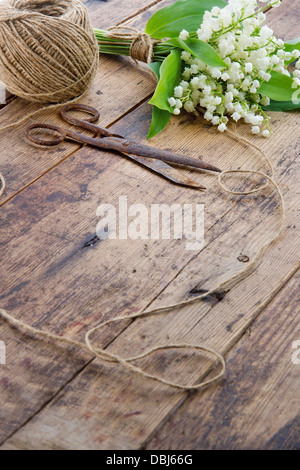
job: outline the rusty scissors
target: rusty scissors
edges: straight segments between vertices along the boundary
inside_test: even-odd
[[[104,150],[116,152],[150,169],[173,182],[181,185],[201,189],[206,189],[192,179],[185,176],[179,171],[167,163],[171,163],[186,167],[218,172],[222,171],[214,166],[200,160],[177,154],[167,150],[155,148],[128,140],[121,135],[112,133],[107,129],[94,124],[98,121],[100,115],[99,111],[90,106],[81,104],[70,104],[63,107],[60,113],[62,118],[67,122],[82,129],[90,131],[94,133],[97,137],[90,137],[84,134],[55,126],[49,124],[37,123],[29,125],[26,130],[26,137],[36,144],[44,146],[53,146],[57,145],[65,140],[88,145]],[[57,135],[50,139],[45,139],[35,131],[42,129],[46,129],[52,131]],[[83,119],[79,119],[70,115],[70,111],[84,112],[89,115]]]

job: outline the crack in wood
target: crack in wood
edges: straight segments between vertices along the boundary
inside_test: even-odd
[[[223,300],[228,292],[230,292],[230,290],[224,291],[226,290],[221,290],[219,291],[215,291],[204,297],[201,300],[205,302],[210,302],[217,303]],[[197,286],[195,287],[188,292],[189,296],[194,296],[192,295],[199,296],[205,294],[209,292],[210,291],[206,289],[202,289]]]
[[[74,373],[73,377],[68,381],[59,389],[55,395],[42,405],[39,410],[38,409],[34,415],[33,415],[25,422],[16,429],[12,432],[10,436],[7,436],[7,438],[2,442],[5,442],[9,437],[14,434],[21,428],[30,421],[44,409],[54,398],[56,396],[74,379],[85,369],[92,360],[91,360],[80,370]],[[163,425],[170,417],[174,413],[179,406],[185,402],[185,398],[183,398],[183,399],[178,406],[178,407],[174,407],[165,417],[160,423],[160,425]],[[158,1],[154,1],[156,2],[153,2],[149,5],[132,16],[125,19],[118,24],[123,23],[136,16],[150,7],[160,2]],[[85,242],[85,245],[81,248],[86,248],[92,246],[95,244],[100,240],[96,240],[96,235]],[[197,286],[189,292],[192,295],[198,295],[209,291],[203,289],[199,289]],[[222,298],[222,293],[216,292],[215,293],[210,295],[216,296],[214,300],[218,302],[222,300],[225,296],[227,292],[225,293],[223,297]],[[233,344],[231,342],[227,351],[228,352],[239,341],[243,335],[241,335],[241,337],[237,338],[235,343]],[[269,299],[270,303],[276,295],[280,292],[283,287],[282,285],[274,294],[274,296]],[[125,116],[134,110],[134,109],[139,106],[137,105],[133,109],[126,113],[120,118],[115,121],[116,122],[117,122]],[[30,183],[32,184],[38,179],[42,177],[46,173],[51,170],[55,167],[52,167],[46,172],[38,178],[32,182]],[[158,431],[161,426],[157,426],[154,431],[153,430],[152,436]],[[194,258],[192,258],[178,274],[179,275],[184,269]],[[230,208],[226,214],[223,214],[223,218],[224,217],[232,210],[234,206]],[[70,156],[68,156],[54,166],[57,166]],[[261,312],[261,309],[258,309],[258,313],[256,317],[254,318],[257,318]],[[142,448],[144,447],[146,442],[148,442],[149,438],[149,436],[142,446]],[[222,299],[221,297],[218,301],[218,295],[220,295],[221,294]],[[153,298],[149,305],[155,300]],[[22,189],[26,189],[29,185],[28,185]],[[249,324],[247,327],[247,332],[248,330]],[[285,174],[286,172],[286,168],[284,172]],[[162,291],[162,293],[165,289],[165,287]],[[214,299],[210,299],[211,302]],[[291,164],[295,163],[293,161]],[[72,152],[72,154],[74,153],[76,152]],[[19,194],[20,190],[17,194]],[[209,296],[206,297],[209,298]],[[105,1],[107,0],[102,0]],[[170,283],[171,284],[172,280]],[[124,330],[126,329],[125,327]]]

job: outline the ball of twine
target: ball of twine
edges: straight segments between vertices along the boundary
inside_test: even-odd
[[[97,43],[91,27],[86,9],[79,0],[10,0],[1,4],[0,17],[0,79],[11,93],[27,100],[42,103],[64,103],[72,100],[84,94],[89,88],[96,73],[99,59],[99,53]]]

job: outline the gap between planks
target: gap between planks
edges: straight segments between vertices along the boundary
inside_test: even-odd
[[[54,169],[70,157],[82,149],[84,145],[80,145],[72,151],[67,155],[43,172],[37,177],[21,188],[3,200],[2,203],[0,200],[0,208],[17,196],[41,178]],[[138,19],[145,11],[149,10],[157,5],[161,3],[166,4],[165,6],[172,2],[164,0],[155,0],[117,23],[117,25],[129,23],[129,24],[133,21]],[[105,126],[107,127],[108,129],[129,115],[148,100],[153,94],[150,94],[145,97],[115,119]],[[5,109],[9,105],[19,98],[11,94],[9,98],[7,103],[3,105],[1,109]],[[147,70],[142,68],[141,66],[141,71],[147,74]],[[87,4],[88,2],[82,2]]]
[[[260,371],[257,368],[257,362],[252,365],[251,355],[252,345],[254,342],[254,350],[262,351],[266,345],[266,339],[264,340],[264,347],[261,343],[262,338],[266,338],[267,332],[270,330],[270,343],[273,338],[273,333],[279,335],[278,325],[275,318],[276,329],[272,333],[273,317],[270,312],[274,311],[276,318],[276,311],[281,299],[282,303],[287,298],[286,305],[279,309],[282,314],[277,314],[278,318],[282,316],[281,326],[285,325],[289,314],[285,310],[289,304],[290,311],[295,309],[297,301],[289,303],[290,299],[295,300],[295,291],[300,271],[300,265],[299,268],[281,290],[279,295],[277,295],[261,315],[261,316],[251,323],[245,333],[241,338],[236,348],[232,348],[228,354],[229,368],[234,376],[224,387],[214,391],[210,397],[210,401],[206,402],[207,406],[205,411],[201,411],[194,424],[193,429],[196,429],[197,423],[202,425],[201,429],[196,439],[198,450],[204,450],[215,446],[212,442],[211,436],[214,435],[213,440],[219,450],[228,449],[227,434],[231,440],[230,449],[238,450],[253,448],[265,450],[270,442],[284,429],[288,428],[291,418],[291,413],[285,421],[281,411],[278,415],[277,420],[279,427],[269,433],[265,440],[261,441],[262,433],[259,436],[253,432],[253,418],[252,421],[252,428],[249,429],[249,407],[247,401],[247,396],[251,404],[258,403],[253,409],[253,415],[259,416],[259,412],[257,408],[264,406],[260,399],[262,398],[262,386],[266,392],[263,396],[264,403],[271,402],[274,397],[271,387],[265,388],[266,384],[271,382],[273,386],[280,383],[278,377],[278,371],[274,373],[273,367],[270,376],[264,375],[265,381],[257,386],[253,384],[253,389],[256,387],[254,394],[251,386],[249,398],[249,382],[251,379],[246,370],[248,366],[242,367],[246,354],[244,349],[245,345],[249,344],[248,355],[250,352],[249,365],[254,366],[255,374]],[[169,421],[164,428],[162,427],[153,439],[149,439],[143,447],[145,450],[155,449],[159,450],[165,448],[174,449],[174,440],[176,443],[176,433],[171,431],[170,440],[167,433],[179,423],[178,436],[181,434],[184,425],[180,425],[184,416],[189,416],[186,421],[193,420],[190,406],[190,402],[197,401],[197,396],[187,398],[186,403],[171,416]],[[247,427],[237,419],[233,425],[231,418],[234,422],[233,414],[238,414],[242,412],[243,404],[247,407],[248,413],[244,414],[242,421],[247,420]],[[188,443],[185,436],[185,442],[182,443],[182,449],[187,449],[195,448],[195,439]],[[234,389],[236,395],[232,407],[228,399],[232,394]],[[246,376],[242,383],[239,379],[239,374],[243,371],[248,377],[248,385]],[[272,421],[271,411],[276,414],[278,409],[273,406],[268,414]],[[216,419],[212,420],[215,415],[217,405],[220,407],[220,412]],[[226,437],[222,431],[222,426],[229,426],[228,433],[225,433]],[[234,375],[236,361],[242,368],[236,369],[236,375]],[[297,408],[289,406],[290,412],[294,411],[297,415]],[[235,444],[234,436],[238,433],[238,444]],[[203,401],[208,395],[208,390],[205,390]],[[285,374],[281,381],[287,382],[287,377]],[[268,360],[265,364],[261,364],[266,373],[266,366]],[[286,449],[286,447],[280,443],[280,449]],[[285,372],[289,367],[285,363],[284,365]],[[284,336],[286,342],[291,336]],[[209,417],[203,422],[201,417]],[[243,431],[246,436],[241,435],[239,431]],[[278,449],[278,443],[276,447],[272,447],[273,450]],[[292,436],[296,438],[295,445],[297,441],[297,434]],[[237,358],[241,355],[242,357],[240,362]],[[267,424],[265,431],[269,431]],[[229,416],[231,412],[228,407],[232,410],[231,417]],[[213,421],[212,426],[210,426],[210,421]],[[247,435],[248,441],[244,442]],[[223,398],[227,395],[227,401]],[[201,444],[204,437],[203,447]],[[271,348],[269,354],[273,351]],[[275,376],[275,385],[273,380]],[[226,420],[226,424],[224,425],[224,420]],[[235,362],[234,366],[231,361]],[[253,340],[252,333],[254,331]],[[291,450],[288,446],[288,450]]]
[[[156,0],[141,9],[137,12],[127,17],[116,24],[116,26],[122,25],[131,20],[135,18],[151,8],[159,4],[160,3],[164,2],[164,0]]]
[[[65,388],[67,386],[75,379],[78,373],[83,372],[86,367],[92,363],[94,359],[92,357],[87,363],[82,366],[80,370],[75,372],[55,393],[33,413],[33,415],[28,418],[14,430],[11,434],[7,436],[4,440],[0,441],[0,446],[1,446],[6,443],[6,441],[10,439],[12,437],[21,429],[33,420],[39,413],[59,396],[59,395]]]
[[[45,175],[65,161],[67,159],[72,156],[77,152],[82,149],[83,145],[79,145],[79,146],[67,155],[44,171],[37,177],[24,186],[20,189],[14,192],[9,196],[5,197],[3,194],[3,201],[0,201],[0,208],[10,201],[16,196],[33,184]],[[117,25],[122,23],[123,24],[129,23],[135,20],[138,20],[144,12],[152,8],[156,5],[162,2],[164,3],[165,0],[156,0],[147,5],[133,13],[129,16],[116,23]],[[133,105],[127,110],[121,114],[116,118],[106,125],[106,128],[109,128],[124,118],[129,115],[136,109],[147,101],[153,95],[151,93]],[[14,95],[10,95],[6,103],[2,105],[0,111],[5,109],[14,102],[19,98]],[[148,72],[147,69],[140,65],[140,70],[146,74],[151,74],[151,71]],[[46,111],[46,109],[42,107],[41,112]],[[90,10],[89,12],[90,16],[92,17]],[[88,3],[87,1],[82,3]]]
[[[253,323],[257,321],[259,317],[263,312],[270,304],[274,300],[278,297],[281,292],[287,285],[292,278],[297,275],[297,273],[300,269],[300,261],[293,270],[283,279],[281,284],[277,291],[270,295],[268,299],[257,311],[257,313],[251,320],[244,328],[238,337],[234,338],[234,341],[231,342],[223,353],[224,359],[233,350],[242,339],[245,335]],[[144,450],[147,445],[163,427],[174,413],[183,406],[188,397],[198,391],[191,391],[183,394],[182,400],[181,400],[175,405],[173,409],[168,412],[164,418],[147,438],[142,444],[138,450]],[[208,369],[208,371],[201,376],[200,380],[204,380],[210,373],[212,371]],[[199,320],[199,324],[205,316],[209,314],[208,310],[205,315]],[[116,337],[114,341],[117,339]]]
[[[280,285],[277,290],[272,293],[264,304],[258,309],[257,313],[247,325],[241,330],[240,334],[231,341],[222,355],[227,356],[230,352],[238,343],[243,337],[251,326],[268,306],[279,294],[283,290],[290,280],[297,272],[300,268],[300,263],[298,263],[294,269],[287,274]],[[58,390],[30,417],[9,435],[4,440],[0,442],[1,447],[21,429],[30,422],[51,403],[55,402],[55,399],[57,399],[62,391],[96,359],[92,358],[77,371]],[[187,392],[182,394],[182,398],[176,404],[164,417],[162,421],[158,425],[141,445],[138,449],[144,449],[145,447],[154,437],[167,422],[170,418],[185,402],[193,392]],[[132,320],[123,328],[121,332],[106,345],[104,349],[105,349],[115,342],[120,334],[133,324],[135,320]],[[210,370],[202,373],[201,380],[209,374]],[[151,305],[160,294],[160,292],[155,298],[150,301],[147,308]],[[199,253],[196,254],[185,266],[185,267],[193,260],[198,257]],[[174,281],[172,281],[161,291],[163,291]],[[224,217],[230,210],[219,219],[216,223]],[[211,243],[217,238],[222,235],[222,231]],[[201,317],[200,321],[202,321],[204,317]],[[205,316],[208,314],[210,310],[204,315]],[[181,272],[185,269],[181,269]],[[176,278],[179,273],[174,278]]]

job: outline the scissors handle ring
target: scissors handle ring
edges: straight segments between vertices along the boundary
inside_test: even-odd
[[[66,132],[62,129],[56,126],[51,125],[47,124],[43,124],[39,123],[40,124],[33,124],[28,126],[26,130],[26,136],[30,141],[39,145],[48,146],[54,146],[59,144],[64,141],[64,140],[66,136]],[[37,130],[39,129],[46,129],[51,130],[59,134],[58,137],[52,138],[51,140],[47,140],[42,138],[37,135],[34,135],[30,132],[33,130]]]
[[[64,105],[61,111],[61,115],[65,121],[69,122],[71,124],[76,125],[82,127],[84,127],[84,122],[93,123],[97,122],[100,116],[100,115],[99,111],[92,107],[87,105],[82,104],[74,104]],[[90,116],[80,120],[70,116],[68,111],[82,111],[90,115]]]

